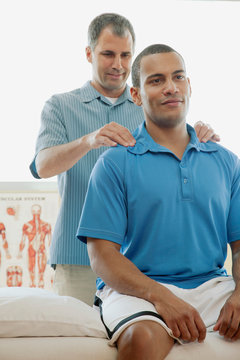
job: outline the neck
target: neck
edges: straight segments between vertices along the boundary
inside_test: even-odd
[[[94,80],[92,80],[91,83],[92,86],[101,94],[106,97],[117,98],[121,96],[125,90],[126,89],[126,85],[123,87],[119,89],[109,89],[102,87],[99,83]]]
[[[170,128],[160,127],[151,121],[146,121],[146,128],[148,132],[155,142],[167,148],[171,151],[180,159],[181,159],[186,148],[190,140],[190,137],[187,131],[186,122],[182,122],[174,127]]]

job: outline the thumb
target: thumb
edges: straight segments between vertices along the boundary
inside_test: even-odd
[[[218,331],[220,327],[221,322],[219,319],[213,328],[214,331]]]
[[[220,327],[221,323],[222,319],[221,321],[222,315],[222,309],[220,313],[220,314],[214,327],[213,328],[214,331],[218,331]]]

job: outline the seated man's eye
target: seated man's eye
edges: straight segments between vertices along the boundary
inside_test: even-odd
[[[156,84],[160,83],[160,79],[154,79],[153,78],[152,83]]]

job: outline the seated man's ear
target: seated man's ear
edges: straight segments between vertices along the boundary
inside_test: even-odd
[[[130,91],[133,101],[136,105],[141,106],[142,104],[141,96],[140,93],[140,89],[136,87],[131,87]]]

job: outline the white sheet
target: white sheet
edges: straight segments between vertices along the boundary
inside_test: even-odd
[[[36,338],[0,338],[0,360],[67,360],[117,360],[117,349],[109,346],[106,339],[87,337],[55,337],[49,338],[45,337]],[[216,333],[209,333],[203,344],[193,343],[186,345],[180,345],[176,344],[165,360],[240,360],[240,340],[234,343],[226,342]]]

